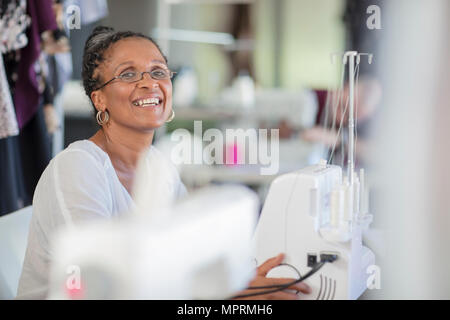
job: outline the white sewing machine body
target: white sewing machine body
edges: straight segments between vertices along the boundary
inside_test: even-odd
[[[107,222],[101,221],[78,227],[61,229],[54,239],[54,256],[50,273],[50,299],[226,299],[245,287],[254,275],[253,253],[251,239],[256,222],[258,203],[257,195],[247,188],[238,186],[224,186],[205,189],[188,197],[173,207],[162,209],[166,212],[155,219],[150,220],[145,217]]]
[[[371,216],[366,213],[360,214],[358,208],[362,205],[359,201],[360,193],[365,199],[365,192],[357,177],[352,189],[346,180],[342,181],[342,168],[322,163],[280,176],[272,184],[266,199],[255,234],[256,258],[258,264],[281,252],[286,254],[285,263],[290,264],[296,268],[302,276],[308,272],[314,264],[314,255],[318,263],[320,260],[320,254],[329,253],[337,254],[338,258],[335,262],[326,264],[317,272],[305,281],[312,287],[312,293],[303,297],[310,299],[357,299],[367,288],[367,267],[374,264],[375,258],[373,252],[362,245],[362,231],[371,221]],[[272,271],[268,276],[297,278],[300,276],[289,266],[280,266]],[[364,181],[363,174],[360,181]]]

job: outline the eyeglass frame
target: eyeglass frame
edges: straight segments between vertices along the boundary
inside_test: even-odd
[[[177,72],[172,71],[168,69],[167,69],[169,72],[169,77],[167,78],[159,79],[155,79],[151,73],[155,70],[150,71],[146,71],[140,72],[141,77],[140,78],[140,79],[129,82],[122,79],[121,76],[121,75],[116,76],[113,78],[109,80],[99,87],[94,90],[95,91],[102,89],[104,87],[113,81],[117,79],[119,79],[124,82],[127,83],[132,83],[140,81],[144,78],[144,74],[147,73],[148,73],[151,78],[155,80],[161,80],[172,79],[173,77]]]

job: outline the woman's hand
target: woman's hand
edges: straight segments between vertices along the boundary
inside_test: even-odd
[[[269,259],[257,268],[257,273],[253,280],[250,282],[249,287],[259,286],[282,285],[297,280],[290,278],[270,278],[266,277],[269,271],[281,264],[284,258],[284,254],[280,254],[275,257]],[[271,293],[248,297],[243,297],[240,299],[269,300],[295,300],[300,298],[295,292],[300,292],[306,294],[310,293],[311,291],[310,287],[304,283],[296,283],[288,288],[289,291],[282,290]],[[238,296],[271,290],[272,289],[254,289],[248,290],[248,289],[238,293]]]

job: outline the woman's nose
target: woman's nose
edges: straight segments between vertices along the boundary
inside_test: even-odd
[[[152,78],[150,74],[151,73],[145,72],[142,75],[142,79],[138,81],[138,86],[143,87],[157,87],[159,86],[158,81]]]

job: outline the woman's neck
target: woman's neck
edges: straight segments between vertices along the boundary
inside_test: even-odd
[[[100,129],[90,140],[94,142],[108,154],[114,166],[119,170],[136,169],[140,157],[142,153],[149,149],[153,140],[154,131],[144,132],[138,132],[132,129],[124,128],[120,128],[116,126],[112,126],[106,129],[104,128]]]

